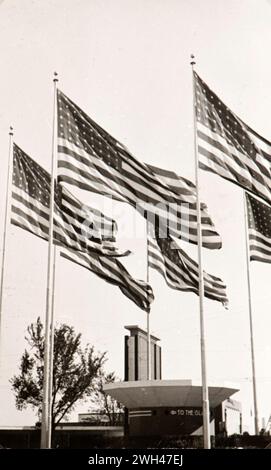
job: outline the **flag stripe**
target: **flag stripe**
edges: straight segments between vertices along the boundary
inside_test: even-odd
[[[271,261],[271,255],[263,255],[261,256],[258,251],[253,252],[253,250],[250,255],[250,260],[253,261],[257,261],[266,263],[270,263]]]
[[[187,196],[187,202],[191,203],[195,203],[195,195],[196,187],[192,182],[185,178],[178,175],[172,171],[164,169],[151,165],[147,165],[148,167],[158,178],[162,178],[166,185],[175,190],[178,194],[182,194]]]

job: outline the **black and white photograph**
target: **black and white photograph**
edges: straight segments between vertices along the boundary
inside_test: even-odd
[[[271,0],[0,0],[0,436],[0,460],[16,450],[51,452],[50,456],[78,449],[86,452],[85,465],[161,464],[187,467],[190,453],[203,457],[222,449],[227,459],[233,451],[240,462],[247,449],[271,449],[271,57]]]

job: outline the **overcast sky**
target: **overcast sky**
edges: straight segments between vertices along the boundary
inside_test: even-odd
[[[138,159],[172,170],[194,180],[192,85],[189,57],[192,51],[196,56],[198,73],[229,107],[249,125],[264,136],[271,139],[271,88],[270,84],[271,2],[264,0],[122,0],[5,0],[0,3],[0,140],[1,162],[0,182],[1,228],[3,223],[8,150],[8,130],[10,123],[15,127],[15,142],[46,168],[50,169],[53,95],[52,78],[54,70],[59,73],[59,87],[94,119],[128,147]],[[234,382],[241,390],[234,398],[242,400],[245,426],[251,426],[252,391],[245,253],[245,240],[242,190],[214,175],[201,172],[201,199],[207,203],[210,213],[223,239],[223,250],[217,251],[203,250],[204,269],[223,278],[228,288],[230,306],[227,312],[219,303],[206,299],[205,304],[208,380],[217,383]],[[19,359],[25,347],[24,337],[27,325],[39,315],[44,319],[45,309],[47,244],[16,227],[9,227],[7,264],[1,338],[0,425],[32,424],[37,420],[32,412],[17,412],[8,379],[17,371]],[[147,316],[115,287],[61,258],[57,271],[56,320],[74,325],[85,341],[95,345],[97,350],[108,351],[107,367],[123,379],[124,325],[137,324],[144,328]],[[163,379],[201,379],[198,296],[170,290],[158,273],[152,271],[150,277],[155,296],[151,317],[151,331],[161,338],[163,353]],[[271,266],[254,262],[251,267],[257,381],[260,417],[268,417],[271,412],[270,400],[271,382],[270,361],[271,295],[270,288]],[[146,247],[144,237],[121,237],[127,222],[140,224],[144,234],[144,221],[131,209],[116,203],[113,213],[119,224],[119,243],[134,252],[124,263],[134,276],[142,279],[146,278]],[[102,198],[76,191],[84,201],[106,210]],[[86,403],[73,413],[73,418],[89,409]],[[196,248],[186,243],[183,247],[196,258]]]

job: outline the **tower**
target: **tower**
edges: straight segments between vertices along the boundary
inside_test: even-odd
[[[128,381],[147,380],[147,333],[136,325],[124,326],[130,332],[130,336],[125,335],[125,359],[124,363],[125,367],[124,374],[124,380]],[[157,344],[160,339],[152,335],[151,334],[151,380],[161,380],[162,376],[161,369],[161,347]]]

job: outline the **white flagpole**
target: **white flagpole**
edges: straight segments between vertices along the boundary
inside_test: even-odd
[[[49,412],[48,429],[49,437],[48,439],[51,443],[52,439],[52,422],[53,406],[52,408],[53,402],[53,377],[54,355],[54,327],[55,305],[55,295],[56,273],[56,264],[58,252],[56,245],[52,248],[54,249],[53,258],[53,269],[52,292],[52,307],[51,326],[50,349],[50,363],[49,386]]]
[[[2,248],[1,273],[0,294],[0,343],[1,345],[2,331],[2,315],[3,307],[4,285],[5,270],[6,252],[6,248],[7,230],[9,223],[9,213],[10,207],[11,187],[12,178],[13,158],[13,129],[10,125],[9,136],[9,143],[8,166],[7,179],[5,208],[4,223],[3,239]]]
[[[147,314],[147,380],[151,380],[151,347],[150,326],[150,308]],[[148,285],[149,283],[149,244],[148,240],[149,232],[149,224],[147,219],[146,221],[146,232],[147,238],[146,236],[147,250],[147,268],[146,266],[147,273],[146,278]]]
[[[259,433],[259,425],[258,410],[257,399],[256,380],[255,363],[254,340],[253,328],[252,307],[251,291],[250,268],[250,257],[249,248],[248,225],[248,216],[247,212],[246,195],[244,190],[243,192],[244,203],[245,225],[246,247],[246,253],[247,275],[248,298],[249,304],[249,316],[250,334],[251,356],[252,371],[253,391],[254,414],[255,434],[258,435]]]
[[[196,124],[196,100],[194,84],[194,65],[196,64],[194,56],[191,55],[192,76],[193,90],[193,104],[194,126],[194,142],[195,164],[195,175],[197,199],[197,227],[198,249],[199,280],[199,298],[200,320],[201,353],[201,364],[202,386],[202,399],[203,421],[203,430],[204,448],[209,450],[211,446],[210,441],[210,427],[209,404],[209,398],[207,380],[206,352],[205,339],[204,310],[204,284],[202,262],[202,243],[201,220],[200,200],[199,191],[199,167],[198,150]]]
[[[48,429],[51,422],[50,416],[51,412],[50,408],[51,400],[49,395],[50,391],[50,377],[52,373],[51,366],[52,362],[51,357],[52,352],[50,347],[51,343],[51,336],[54,333],[52,313],[53,309],[53,301],[52,290],[54,273],[53,272],[54,268],[53,257],[54,252],[53,239],[54,217],[55,182],[56,166],[56,141],[55,137],[56,131],[56,116],[57,94],[57,86],[58,78],[56,72],[54,75],[54,94],[53,117],[52,149],[51,168],[50,208],[49,228],[48,251],[47,280],[46,303],[45,334],[44,365],[43,397],[42,410],[41,435],[41,448],[51,448],[51,430]]]

